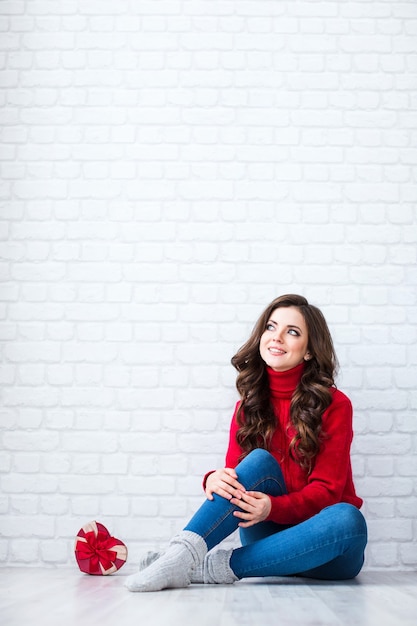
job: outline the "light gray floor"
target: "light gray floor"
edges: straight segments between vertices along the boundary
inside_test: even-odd
[[[155,593],[130,593],[123,586],[125,576],[133,572],[127,568],[114,575],[106,577],[87,576],[75,569],[55,570],[51,569],[5,568],[0,570],[0,623],[4,626],[25,626],[31,624],[46,626],[114,626],[118,624],[125,626],[247,626],[275,625],[319,626],[417,626],[417,572],[362,572],[355,581],[333,583],[294,578],[256,579],[242,581],[230,586],[193,585],[182,590],[167,590]]]

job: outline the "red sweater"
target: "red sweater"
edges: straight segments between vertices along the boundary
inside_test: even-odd
[[[281,466],[288,494],[271,498],[272,507],[268,520],[281,524],[297,524],[316,514],[327,506],[342,502],[349,503],[360,509],[363,501],[356,495],[352,477],[350,454],[350,448],[353,435],[352,424],[352,406],[348,397],[335,388],[331,388],[333,398],[330,405],[323,414],[323,432],[327,435],[315,460],[313,469],[309,476],[289,455],[289,444],[296,430],[291,426],[287,429],[290,422],[290,406],[291,398],[301,376],[305,364],[301,364],[286,372],[276,372],[268,367],[272,403],[277,420],[277,427],[272,438],[270,451]],[[226,457],[226,467],[236,468],[242,451],[236,440],[237,425],[236,416],[239,403],[237,403],[231,425],[229,445]]]

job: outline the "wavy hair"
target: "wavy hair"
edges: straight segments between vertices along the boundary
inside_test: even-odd
[[[270,398],[270,391],[266,365],[260,355],[259,345],[261,337],[273,312],[279,307],[296,307],[303,316],[308,332],[308,344],[307,349],[311,357],[305,364],[303,373],[291,400],[290,411],[291,422],[296,432],[290,443],[290,453],[293,459],[310,474],[315,458],[319,451],[321,442],[325,435],[322,431],[322,414],[332,402],[331,387],[335,386],[335,376],[338,364],[330,332],[322,312],[301,295],[287,294],[273,300],[258,319],[249,338],[231,359],[232,364],[238,372],[236,384],[241,400],[237,415],[238,426],[237,441],[243,451],[242,458],[255,448],[269,449],[271,439],[276,426],[276,419]]]

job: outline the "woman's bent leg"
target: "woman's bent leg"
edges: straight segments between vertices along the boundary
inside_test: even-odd
[[[155,591],[171,587],[185,587],[192,581],[192,573],[202,569],[205,582],[232,582],[238,579],[229,567],[230,554],[220,551],[216,558],[216,563],[206,562],[204,556],[209,550],[238,528],[239,519],[232,514],[239,507],[233,505],[226,499],[215,495],[212,501],[206,500],[185,528],[171,542],[167,551],[145,569],[127,578],[125,585],[132,591]],[[248,490],[256,490],[273,495],[279,495],[286,492],[285,486],[279,465],[269,453],[260,448],[250,453],[236,468],[239,482]]]
[[[304,576],[336,580],[352,578],[358,574],[363,564],[367,535],[366,523],[360,511],[352,505],[341,503],[326,508],[310,519],[266,538],[233,551],[230,560],[230,566],[235,575],[239,578],[266,576],[282,576],[298,574]]]
[[[208,551],[237,529],[240,519],[232,514],[240,508],[226,499],[214,493],[213,500],[206,500],[184,529],[198,534],[206,541]],[[286,489],[280,466],[271,454],[262,449],[255,449],[235,468],[239,481],[249,491],[259,491],[275,496],[285,494]]]

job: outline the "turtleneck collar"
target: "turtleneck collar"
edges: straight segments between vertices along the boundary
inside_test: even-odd
[[[268,366],[267,367],[267,371],[272,398],[291,398],[301,378],[304,368],[304,362],[303,362],[292,369],[282,372],[277,372]]]

